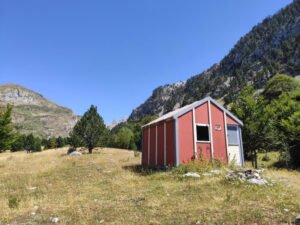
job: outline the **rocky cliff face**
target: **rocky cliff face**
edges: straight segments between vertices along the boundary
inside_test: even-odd
[[[172,110],[208,96],[218,99],[226,105],[234,100],[240,89],[247,83],[253,84],[257,88],[262,88],[266,81],[274,75],[278,73],[284,73],[293,76],[300,75],[300,0],[294,0],[294,2],[283,9],[273,16],[267,18],[261,23],[254,27],[249,33],[242,37],[230,52],[219,63],[214,65],[206,71],[202,73],[192,77],[179,85],[174,84],[162,86],[154,90],[152,96],[141,105],[133,111],[128,120],[135,120],[147,115],[162,115]]]
[[[16,85],[0,85],[0,106],[3,105],[10,104],[14,106],[13,111],[13,123],[18,131],[21,133],[27,134],[32,133],[37,136],[43,137],[58,136],[66,137],[79,119],[70,109],[56,105],[56,104],[48,100],[41,95],[23,87]]]
[[[155,89],[153,92],[152,96],[147,99],[146,102],[139,106],[138,108],[134,109],[130,117],[130,119],[136,119],[141,118],[146,115],[156,115],[160,116],[173,109],[179,108],[182,104],[183,97],[178,94],[179,92],[184,90],[186,83],[184,82],[180,82],[174,84],[161,86]],[[169,104],[171,100],[175,100],[176,104]]]

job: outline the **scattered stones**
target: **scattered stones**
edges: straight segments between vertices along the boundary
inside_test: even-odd
[[[229,180],[238,180],[242,182],[244,182],[246,181],[253,184],[259,185],[263,185],[268,184],[268,181],[265,179],[261,177],[259,173],[263,172],[265,170],[259,170],[249,169],[251,170],[247,170],[239,172],[229,172],[226,176],[225,178]]]
[[[33,216],[36,215],[36,212],[31,212],[32,217]]]
[[[68,155],[73,156],[81,156],[82,154],[82,153],[76,150],[77,151],[73,151]]]
[[[200,175],[197,173],[190,172],[186,173],[182,176],[185,177],[189,177],[200,178]]]
[[[50,220],[51,223],[58,223],[59,222],[59,218],[57,217],[51,217]]]
[[[285,212],[289,212],[289,209],[285,208],[284,209]]]
[[[101,224],[105,222],[106,221],[103,219],[98,222]]]
[[[295,224],[296,225],[300,225],[300,214],[296,217]]]

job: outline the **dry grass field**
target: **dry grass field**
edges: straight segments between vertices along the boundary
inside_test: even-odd
[[[54,217],[60,218],[58,224],[118,224],[122,225],[137,224],[163,224],[167,225],[184,224],[293,224],[296,215],[300,213],[300,172],[283,170],[268,169],[264,175],[268,179],[272,181],[273,185],[259,186],[225,181],[224,174],[212,176],[201,176],[201,178],[183,178],[177,171],[159,172],[142,171],[138,165],[140,161],[140,156],[134,156],[134,152],[115,149],[97,149],[92,155],[86,154],[79,156],[65,156],[66,149],[50,150],[39,153],[29,154],[22,152],[0,154],[0,224],[52,224],[49,218]]]

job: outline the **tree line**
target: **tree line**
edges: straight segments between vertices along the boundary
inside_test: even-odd
[[[111,130],[106,127],[102,118],[97,111],[97,107],[92,105],[76,124],[68,137],[51,137],[46,139],[38,137],[33,134],[18,134],[14,129],[11,116],[13,108],[10,104],[0,110],[0,152],[7,150],[11,150],[12,152],[25,150],[28,152],[38,152],[43,150],[63,147],[67,145],[75,148],[82,147],[86,147],[91,154],[94,147],[112,147],[135,150],[141,149],[141,126],[149,122],[155,118],[154,116],[147,116],[139,121],[124,123],[119,124]]]
[[[245,154],[246,159],[252,160],[254,166],[257,166],[257,152],[262,151],[266,152],[275,150],[280,152],[280,160],[281,166],[300,166],[300,83],[294,78],[284,75],[276,75],[268,81],[264,89],[257,90],[252,86],[248,84],[241,90],[237,98],[230,106],[230,110],[239,118],[243,121],[244,125],[242,129]],[[32,134],[26,135],[19,135],[15,133],[14,128],[11,122],[11,115],[13,107],[9,105],[0,111],[0,152],[6,150],[16,151],[21,150],[34,151],[40,151],[43,149],[57,148],[69,145],[75,149],[78,147],[86,147],[91,154],[95,147],[113,147],[126,149],[141,150],[142,130],[141,126],[157,118],[154,116],[147,116],[137,121],[132,121],[121,123],[110,130],[105,126],[103,119],[99,114],[96,107],[92,105],[76,124],[71,132],[69,137],[65,138],[59,137],[53,137],[46,139],[40,139]]]
[[[280,151],[280,156],[279,163],[283,166],[300,166],[300,82],[294,78],[284,75],[276,75],[268,81],[263,91],[256,91],[253,86],[247,85],[241,90],[236,100],[231,104],[231,111],[239,118],[243,121],[244,125],[242,129],[245,155],[246,159],[252,160],[254,166],[257,166],[257,152]]]

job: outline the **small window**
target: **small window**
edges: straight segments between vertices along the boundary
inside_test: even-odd
[[[227,131],[228,141],[228,145],[239,145],[239,137],[238,130],[236,126],[229,126],[231,125],[227,126]]]
[[[197,125],[197,141],[209,141],[207,142],[211,141],[209,139],[209,126],[207,125]]]

